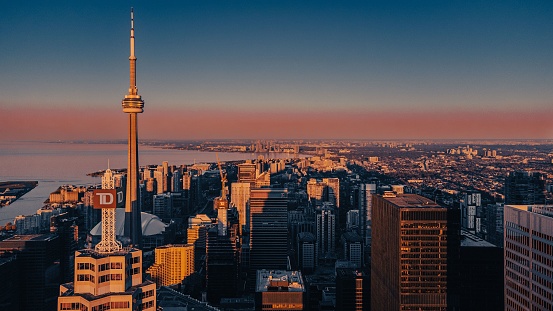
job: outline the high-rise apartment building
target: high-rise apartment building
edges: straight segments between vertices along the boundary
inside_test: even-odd
[[[288,244],[288,217],[287,206],[288,198],[286,189],[276,189],[252,189],[250,196],[250,270],[267,269],[286,269],[288,260],[287,248]]]
[[[396,195],[392,192],[386,192],[383,196],[377,195],[373,196],[372,215],[371,301],[371,308],[378,310],[447,310],[457,303],[458,285],[456,277],[458,262],[453,261],[458,257],[459,241],[459,210],[442,207],[429,199],[413,194]]]
[[[155,262],[146,272],[150,274],[154,282],[159,286],[167,286],[181,283],[183,279],[193,273],[195,268],[194,259],[194,244],[176,244],[163,246],[155,248]]]
[[[505,310],[511,311],[530,310],[553,310],[553,206],[537,205],[504,205],[504,224],[505,296]]]

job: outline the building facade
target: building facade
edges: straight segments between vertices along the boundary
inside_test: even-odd
[[[415,194],[402,194],[387,193],[373,196],[372,217],[373,215],[371,274],[371,306],[377,310],[428,310],[445,311],[455,303],[455,293],[456,287],[454,274],[456,266],[452,261],[459,248],[459,211],[441,207],[431,200]]]
[[[511,311],[532,310],[553,310],[553,207],[542,205],[504,205],[504,240],[505,310]]]

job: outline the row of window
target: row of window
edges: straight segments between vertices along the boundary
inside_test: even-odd
[[[86,306],[79,302],[73,302],[69,303],[65,302],[64,303],[60,303],[59,310],[73,310],[84,311],[88,311],[88,309]]]
[[[92,311],[103,311],[113,309],[127,309],[130,307],[130,303],[127,301],[125,302],[107,302],[103,304],[96,306],[92,307]]]

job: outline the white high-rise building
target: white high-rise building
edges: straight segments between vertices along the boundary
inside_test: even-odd
[[[504,205],[504,270],[505,280],[504,284],[505,304],[505,311],[553,310],[553,206],[537,205]]]

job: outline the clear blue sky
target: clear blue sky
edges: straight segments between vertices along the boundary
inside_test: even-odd
[[[0,1],[0,107],[11,109],[45,107],[64,109],[78,107],[120,111],[120,101],[128,87],[128,61],[129,9],[134,6],[139,90],[146,102],[145,114],[150,111],[256,111],[267,114],[273,111],[370,113],[376,111],[397,112],[414,111],[419,112],[478,111],[487,112],[550,111],[553,105],[553,1],[212,1]]]

